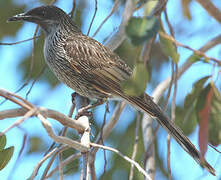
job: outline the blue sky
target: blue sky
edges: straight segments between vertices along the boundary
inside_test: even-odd
[[[168,15],[174,27],[184,28],[187,34],[180,36],[176,36],[177,40],[194,48],[197,49],[206,42],[217,35],[221,32],[221,26],[202,9],[201,6],[194,1],[190,7],[193,19],[192,21],[184,20],[181,13],[181,6],[177,0],[169,0],[168,5]],[[21,60],[31,52],[32,46],[32,41],[12,46],[0,46],[1,61],[0,72],[0,81],[0,87],[8,90],[14,92],[23,82],[21,78],[21,70],[16,68]],[[64,85],[60,85],[51,92],[49,85],[45,83],[41,83],[37,82],[34,87],[29,98],[31,102],[35,102],[40,99],[39,105],[49,108],[54,109],[66,114],[71,104],[70,99],[71,90]],[[215,180],[216,178],[206,174],[179,146],[179,145],[172,140],[171,165],[173,176],[177,179],[208,179]],[[211,73],[212,67],[205,64],[197,63],[184,74],[178,83],[178,88],[177,103],[181,102],[187,93],[191,91],[192,84],[199,78]],[[7,178],[13,166],[22,143],[22,138],[25,133],[16,128],[7,133],[7,146],[15,146],[15,153],[12,159],[5,169],[0,172],[1,179]],[[23,156],[16,171],[13,174],[12,179],[16,179],[16,177],[28,178],[37,162],[42,158],[42,155],[36,154]],[[101,22],[109,13],[112,7],[111,1],[98,1],[98,10],[90,35],[92,35]],[[39,130],[41,137],[45,139],[47,135],[40,122],[37,118],[31,118],[22,125],[28,135],[39,135]],[[30,23],[25,23],[15,37],[6,37],[1,40],[3,42],[14,42],[32,37],[36,26]],[[95,38],[100,41],[107,37],[119,24],[120,20],[114,15],[105,24],[99,33]],[[125,110],[119,122],[114,130],[124,132],[127,126],[124,120],[126,116],[128,124],[133,120],[134,113],[134,109],[128,106]],[[94,10],[94,1],[88,1],[90,2],[84,13],[84,20],[82,28],[82,32],[86,33]],[[216,162],[220,162],[220,155],[210,148],[206,155],[208,160],[215,168],[220,178],[221,176],[221,169]],[[167,146],[166,145],[166,137],[167,135],[165,131],[160,131],[158,134],[160,140],[159,145],[160,153],[163,159],[166,159]],[[207,55],[221,60],[221,45],[209,51]],[[192,52],[182,48],[177,48],[180,55],[180,66]],[[103,167],[103,153],[99,152],[97,156],[98,158],[96,164],[98,176],[104,171],[98,167]],[[58,6],[67,12],[71,11],[70,1],[59,1]],[[8,119],[1,122],[0,132],[2,131],[17,119]],[[159,78],[162,80],[169,76],[171,71],[167,66],[162,70],[162,74]],[[4,105],[0,106],[0,110],[17,107],[8,101]],[[197,134],[198,128],[190,137],[191,141],[196,145],[198,140]],[[40,5],[41,4],[29,3],[27,10]],[[24,97],[28,87],[18,94]],[[156,179],[163,179],[159,172]],[[100,106],[98,112],[105,111]],[[62,127],[57,123],[53,123],[56,127]],[[47,139],[49,145],[53,140]],[[98,118],[101,124],[103,118]],[[147,90],[151,94],[151,88]],[[41,98],[47,94],[47,97]],[[215,1],[218,5],[218,0]]]

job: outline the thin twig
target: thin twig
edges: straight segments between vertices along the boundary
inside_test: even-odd
[[[75,103],[72,102],[72,104],[68,114],[68,117],[71,118],[73,114],[75,107]],[[66,135],[68,128],[67,126],[64,126],[62,130],[60,131],[59,135],[64,136]],[[49,148],[45,153],[46,155],[50,150],[51,152],[51,150],[54,146],[56,143],[57,142],[53,142]]]
[[[35,37],[34,37],[23,40],[15,42],[9,43],[0,42],[0,45],[14,45],[26,42],[33,40],[35,38],[36,39],[42,36],[37,36]]]
[[[120,0],[116,0],[114,3],[114,4],[111,11],[107,16],[101,23],[95,32],[92,37],[95,37],[105,23],[113,14],[115,11],[120,5]]]
[[[81,157],[83,155],[80,153],[76,153],[78,154],[74,154],[65,159],[62,163],[63,166],[65,166],[77,159]],[[60,169],[59,168],[58,166],[56,167],[50,171],[46,177],[44,178],[49,178],[50,177],[56,172]]]
[[[90,143],[91,146],[98,148],[100,148],[114,152],[127,161],[134,165],[138,170],[139,171],[148,179],[151,180],[150,176],[149,176],[143,168],[136,162],[128,157],[124,155],[119,151],[116,149],[109,147],[93,143]]]
[[[94,0],[95,4],[95,10],[90,24],[88,30],[87,35],[89,35],[91,28],[95,18],[97,11],[97,0]]]
[[[102,135],[102,139],[105,140],[109,135],[118,121],[120,116],[126,105],[126,102],[120,102],[122,103],[118,103],[114,110],[113,114],[106,125],[104,126]],[[102,143],[100,139],[101,135],[101,133],[99,133],[95,141],[97,144]],[[91,152],[92,157],[95,157],[95,155],[98,149],[96,148],[94,148]],[[91,159],[92,161],[92,158]]]
[[[59,163],[59,180],[63,180],[63,168],[62,157],[62,153],[61,151],[58,155]]]
[[[96,180],[97,179],[96,176],[95,168],[94,161],[89,163],[90,172],[90,176],[91,180]]]
[[[80,121],[72,119],[57,111],[40,107],[38,108],[38,112],[42,114],[43,116],[57,120],[59,122],[65,126],[75,129],[80,133],[84,131],[86,127],[84,123]],[[17,109],[13,109],[0,111],[0,120],[8,118],[12,118],[20,116],[24,116],[28,111],[28,110],[20,108],[15,108]]]
[[[30,110],[35,107],[33,106],[35,105],[33,105],[26,100],[19,96],[4,89],[1,89],[0,87],[0,96],[4,97],[4,98],[8,99],[13,102],[26,109],[26,110]]]
[[[134,11],[134,6],[135,8],[136,2],[133,0],[127,0],[125,4],[125,6],[122,17],[122,21],[117,32],[115,34],[106,44],[106,46],[112,50],[116,49],[124,40],[126,37],[125,30],[126,26]]]
[[[173,62],[172,63],[172,75],[171,86],[174,82],[174,90],[172,100],[171,117],[171,121],[175,122],[175,111],[176,105],[175,100],[176,102],[177,85],[177,75],[178,67],[177,63]],[[169,179],[172,180],[171,166],[170,159],[171,148],[170,144],[171,136],[172,135],[168,134],[167,139],[167,148],[168,146],[167,159],[168,171]],[[166,9],[165,8],[164,13],[165,17],[167,25],[168,25],[170,33],[174,39],[174,32],[171,24],[168,17]],[[176,48],[177,50],[177,47]]]
[[[34,63],[34,53],[35,41],[37,36],[38,28],[39,30],[39,25],[37,25],[37,26],[34,33],[32,40],[32,46],[33,44],[32,50],[31,59],[29,71],[28,75],[26,80],[20,88],[17,88],[19,89],[14,92],[16,93],[20,92],[23,88],[29,84],[32,74]]]
[[[208,57],[204,52],[200,50],[196,50],[190,47],[179,42],[171,36],[170,36],[166,34],[161,31],[158,33],[163,37],[173,42],[174,43],[176,44],[174,45],[180,46],[189,50],[193,51],[193,53],[199,55],[200,57],[204,57],[205,59],[209,59],[213,61],[219,65],[221,65],[221,61],[217,59],[212,57]]]
[[[139,132],[141,117],[139,111],[138,113],[136,123],[135,136],[135,140],[133,148],[133,151],[131,159],[134,160],[135,160],[138,148]],[[134,174],[134,166],[132,163],[130,169],[129,180],[135,179],[133,178]]]
[[[152,127],[153,121],[153,119],[149,117],[146,113],[144,113],[142,121],[142,129],[144,144],[145,148],[144,159],[144,166],[146,171],[151,178],[154,179],[155,177],[156,168],[155,151],[153,144],[156,137],[156,134],[154,130],[153,132],[153,125]],[[150,16],[155,15],[160,20],[161,13],[166,6],[167,0],[158,0],[157,3],[151,12],[145,13],[145,15]],[[143,61],[144,59],[145,64],[147,64],[149,59],[150,53],[151,48],[154,41],[156,37],[154,37],[146,44],[146,48],[143,54],[144,56]],[[159,124],[157,124],[157,129],[159,128]],[[168,94],[169,97],[170,93],[170,91]]]
[[[83,144],[76,141],[70,139],[66,137],[60,136],[56,136],[55,133],[54,133],[50,123],[43,115],[39,113],[38,115],[37,113],[37,117],[41,120],[42,124],[46,130],[48,134],[54,141],[59,143],[66,144],[69,146],[82,152],[86,152],[90,150],[89,149],[86,145],[83,145]]]
[[[102,131],[102,137],[103,141],[107,138],[114,127],[118,121],[121,114],[126,105],[126,102],[121,102],[117,104],[113,113],[107,124],[104,127]],[[96,180],[96,175],[94,165],[96,154],[98,150],[98,148],[93,148],[90,154],[90,164],[91,180]],[[102,143],[101,140],[101,132],[100,132],[97,137],[95,141],[97,143]]]
[[[76,6],[76,1],[74,0],[72,2],[72,9],[70,13],[71,18],[73,18],[74,13]]]
[[[32,109],[26,113],[23,117],[19,119],[10,126],[4,130],[0,133],[2,135],[6,133],[10,130],[17,126],[18,126],[24,122],[25,120],[29,118],[36,113],[36,109],[32,108],[34,109]]]
[[[79,119],[78,117],[78,121],[81,121],[85,123],[86,128],[81,136],[81,144],[88,148],[89,150],[90,146],[90,128],[89,117],[84,115],[82,117],[81,115]],[[81,178],[83,178],[83,180],[88,180],[89,178],[89,152],[84,152],[80,151],[82,152],[83,160],[83,167],[81,171]],[[80,111],[78,110],[85,108],[83,107],[88,107],[89,102],[88,99],[76,93],[75,92],[74,102],[76,105],[76,109],[78,113]],[[73,95],[72,96],[73,98]]]
[[[104,116],[103,121],[101,128],[101,134],[100,138],[102,145],[104,145],[103,134],[103,130],[106,123],[107,114],[109,111],[109,105],[108,100],[106,103]],[[106,170],[107,160],[106,156],[106,152],[107,151],[103,150],[104,154],[104,163],[105,161],[104,165],[104,169],[103,174],[105,174]]]
[[[158,85],[154,90],[152,96],[154,98],[154,102],[156,102],[157,103],[163,94],[169,86],[171,79],[171,77],[169,77],[160,83]],[[221,43],[221,34],[217,36],[210,40],[199,49],[199,51],[204,52],[205,52],[212,48]],[[177,76],[178,80],[183,74],[185,72],[191,67],[194,62],[193,63],[190,59],[191,55],[186,62],[178,69],[178,78]]]
[[[89,153],[83,153],[83,180],[89,180],[89,158],[88,160],[89,156]]]
[[[53,150],[43,157],[35,167],[32,173],[30,178],[29,178],[30,180],[34,179],[34,178],[37,174],[39,169],[46,160],[51,157],[54,153],[57,154],[61,151],[63,151],[67,149],[69,147],[66,145],[62,145],[62,146],[58,148],[59,147],[54,148]]]
[[[44,72],[46,68],[46,63],[40,72],[39,72],[37,76],[32,83],[29,89],[26,94],[26,98],[24,99],[28,99],[28,95],[29,95],[33,87],[36,82]]]
[[[211,0],[197,0],[197,1],[208,13],[220,23],[221,23],[221,11],[213,4]]]

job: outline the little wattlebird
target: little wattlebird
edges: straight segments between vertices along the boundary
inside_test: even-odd
[[[152,98],[145,93],[140,96],[130,96],[124,93],[121,88],[121,83],[130,78],[132,71],[126,63],[120,59],[120,57],[97,41],[83,34],[68,15],[64,11],[57,7],[53,6],[41,6],[24,13],[13,16],[7,21],[26,21],[38,24],[43,30],[45,35],[44,54],[46,62],[51,69],[60,81],[61,81],[81,95],[90,98],[100,100],[115,97],[119,97],[125,100],[134,106],[147,113],[158,120],[158,122],[177,141],[186,152],[196,160],[202,167],[207,169],[211,174],[215,175],[215,171],[190,141],[182,132],[162,111],[158,105],[153,102]]]

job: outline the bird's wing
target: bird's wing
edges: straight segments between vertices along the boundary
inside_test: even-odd
[[[113,94],[115,90],[120,91],[120,83],[125,80],[128,79],[132,72],[128,65],[120,59],[120,57],[113,52],[97,41],[89,37],[82,35],[81,37],[75,38],[71,37],[67,39],[64,48],[66,56],[67,55],[66,59],[67,59],[74,70],[86,78],[89,77],[87,81],[91,81],[91,84],[101,91],[107,90]],[[110,88],[114,90],[109,91]]]

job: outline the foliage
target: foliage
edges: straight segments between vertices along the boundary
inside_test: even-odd
[[[0,170],[2,170],[8,163],[12,157],[14,150],[14,146],[11,146],[7,148],[5,148],[6,144],[6,140],[7,140],[5,135],[1,135],[3,136],[0,136]]]

